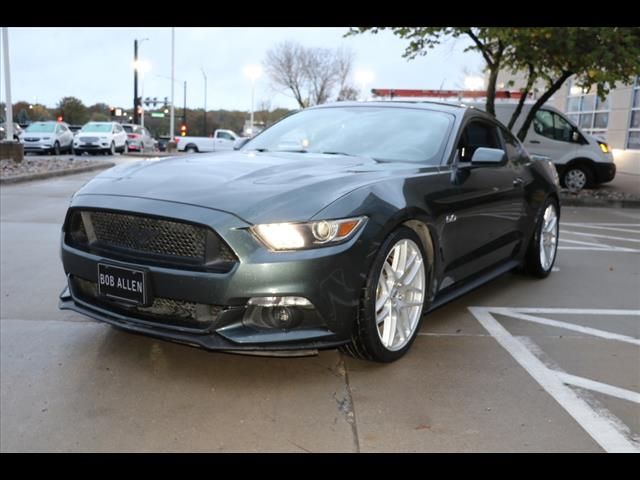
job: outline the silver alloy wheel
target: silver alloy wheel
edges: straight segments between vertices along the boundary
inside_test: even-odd
[[[586,186],[587,182],[587,177],[584,171],[580,169],[571,169],[565,173],[565,184],[568,189],[572,191],[578,191],[582,189]]]
[[[557,252],[558,230],[558,219],[556,209],[554,205],[550,203],[545,210],[542,220],[542,226],[539,243],[540,262],[541,266],[545,272],[549,270],[553,264]]]
[[[419,322],[423,307],[425,290],[425,271],[423,258],[420,250],[416,243],[409,239],[402,239],[395,244],[386,257],[378,281],[375,306],[376,314],[377,332],[384,347],[392,352],[402,349],[411,340]]]

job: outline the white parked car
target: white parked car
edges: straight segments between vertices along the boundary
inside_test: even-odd
[[[196,137],[192,136],[176,137],[178,151],[197,152],[210,152],[224,150],[232,150],[236,142],[240,137],[231,130],[217,129],[212,137]]]
[[[117,152],[124,153],[128,152],[127,141],[127,133],[118,122],[89,122],[82,127],[75,137],[73,143],[74,153],[80,155],[85,152],[93,154],[100,152],[112,155]]]
[[[73,134],[69,129],[67,124],[63,122],[49,121],[32,122],[20,135],[20,142],[23,144],[25,152],[31,152],[50,153],[58,155],[64,152],[71,153],[73,142]]]

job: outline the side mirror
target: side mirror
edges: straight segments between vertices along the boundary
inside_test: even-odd
[[[574,129],[572,132],[572,137],[571,135],[572,140],[574,143],[578,143],[580,139],[580,135],[578,131],[579,130]]]
[[[235,140],[233,148],[234,150],[238,150],[244,146],[244,145],[251,139],[247,137],[243,137],[236,140]]]
[[[506,154],[504,150],[500,149],[488,148],[484,147],[480,147],[475,150],[470,163],[475,164],[497,164],[502,163],[505,159]]]

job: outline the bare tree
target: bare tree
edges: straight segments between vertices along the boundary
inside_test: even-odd
[[[290,90],[301,108],[306,106],[303,93],[306,89],[307,79],[305,53],[304,47],[292,41],[284,41],[268,51],[264,65],[267,74],[276,87],[284,88]]]
[[[353,61],[353,54],[350,50],[339,48],[335,50],[324,48],[308,48],[291,41],[285,41],[268,51],[264,64],[265,70],[275,88],[287,90],[291,92],[301,108],[313,105],[325,103],[333,98],[342,99],[353,99],[353,88],[349,83]]]

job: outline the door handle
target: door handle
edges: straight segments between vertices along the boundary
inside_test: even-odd
[[[536,140],[530,140],[529,143],[534,144],[540,144],[540,141]]]
[[[523,185],[524,183],[524,179],[517,177],[517,178],[513,180],[513,186],[515,187],[519,187]]]

